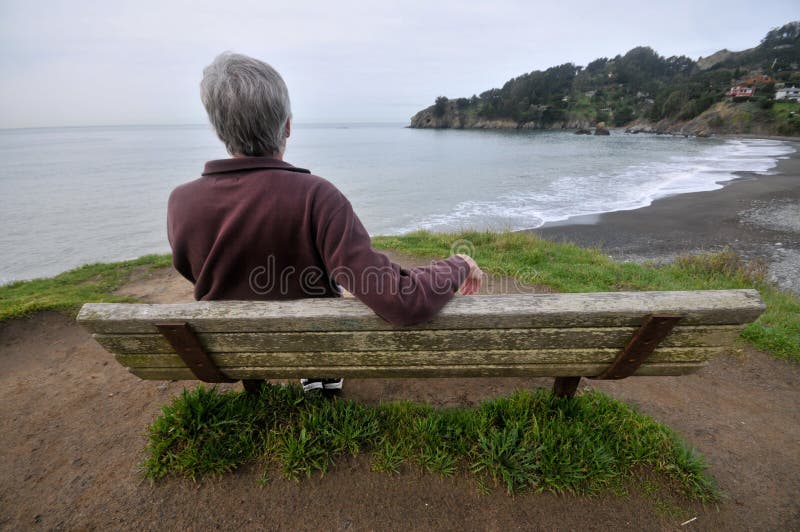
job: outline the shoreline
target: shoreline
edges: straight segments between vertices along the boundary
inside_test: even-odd
[[[548,223],[540,227],[521,231],[559,242],[571,242],[586,247],[598,247],[615,260],[641,262],[647,261],[670,262],[680,255],[731,249],[747,260],[762,259],[768,264],[770,278],[781,287],[800,294],[800,142],[793,140],[795,152],[779,160],[773,175],[761,175],[751,172],[737,172],[737,178],[724,183],[721,189],[681,194],[658,199],[647,206],[638,209],[572,217],[563,221]]]
[[[647,136],[646,135],[670,137],[718,139],[777,140],[800,144],[800,136],[775,135],[752,133],[712,133],[706,136],[684,133],[675,133],[667,131],[628,131],[631,126],[606,126],[607,131],[623,134]],[[492,127],[427,127],[414,126],[410,124],[403,126],[404,129],[433,130],[493,131],[498,130],[511,131],[516,130],[550,132],[554,131],[573,132],[587,128],[527,128],[520,125],[513,125],[492,124]],[[591,126],[587,129],[592,129],[596,126]]]

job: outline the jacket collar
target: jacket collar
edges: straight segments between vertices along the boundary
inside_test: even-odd
[[[202,175],[205,176],[217,174],[250,170],[265,170],[276,169],[294,172],[305,173],[311,173],[306,169],[296,167],[286,162],[269,157],[239,157],[217,160],[213,160],[206,163]]]

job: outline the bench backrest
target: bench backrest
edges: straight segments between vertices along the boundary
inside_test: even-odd
[[[680,315],[682,320],[639,369],[635,375],[677,375],[695,372],[706,364],[707,360],[731,345],[745,324],[755,320],[765,308],[756,290],[721,290],[711,291],[493,295],[454,298],[432,322],[409,328],[393,327],[355,299],[313,299],[265,302],[221,301],[184,304],[85,304],[76,318],[129,371],[143,379],[195,379],[194,375],[155,325],[186,322],[224,375],[233,379],[286,378],[300,376],[372,377],[479,376],[596,376],[608,368],[648,315]]]

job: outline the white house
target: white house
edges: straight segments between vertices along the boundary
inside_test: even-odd
[[[749,98],[754,96],[755,92],[755,88],[743,84],[739,84],[739,85],[732,87],[728,93],[728,95],[734,98],[746,97]]]
[[[800,102],[800,89],[796,87],[792,86],[793,87],[785,87],[780,89],[776,91],[775,96],[775,100],[792,100]]]

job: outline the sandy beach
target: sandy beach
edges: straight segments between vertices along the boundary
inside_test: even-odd
[[[794,141],[795,153],[784,159],[767,175],[744,173],[718,190],[684,194],[660,199],[646,207],[634,210],[571,218],[565,221],[549,224],[530,231],[544,238],[557,241],[570,241],[583,246],[600,248],[615,259],[625,261],[669,261],[681,254],[732,249],[746,259],[762,259],[768,263],[770,276],[779,286],[800,293],[800,151],[800,143]]]

